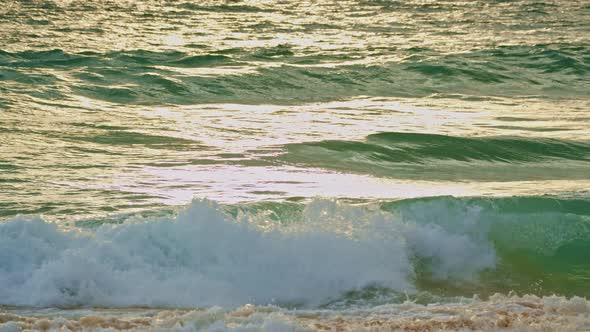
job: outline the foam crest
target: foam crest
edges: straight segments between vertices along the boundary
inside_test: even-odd
[[[452,233],[436,225],[407,223],[394,214],[364,207],[356,207],[328,200],[316,200],[307,205],[297,221],[273,221],[262,213],[239,213],[236,218],[231,217],[216,203],[205,200],[195,200],[175,216],[156,219],[133,218],[121,224],[103,225],[93,230],[86,229],[64,230],[39,218],[18,217],[0,224],[0,280],[4,286],[0,291],[1,304],[33,306],[122,306],[185,307],[218,305],[235,306],[247,303],[314,306],[339,296],[345,291],[376,285],[402,292],[413,292],[414,260],[417,255],[429,259],[434,276],[440,278],[456,277],[470,278],[480,270],[494,265],[494,250],[488,243],[476,243],[466,234]]]

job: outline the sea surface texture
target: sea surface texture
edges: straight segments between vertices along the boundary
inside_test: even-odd
[[[155,331],[577,331],[590,330],[590,214],[590,2],[582,0],[495,0],[452,1],[408,0],[246,0],[242,1],[134,0],[3,0],[0,4],[0,331],[105,331],[116,330]]]

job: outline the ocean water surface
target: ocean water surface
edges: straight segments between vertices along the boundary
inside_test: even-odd
[[[450,1],[410,0],[299,1],[69,0],[4,0],[0,10],[0,331],[48,330],[53,331],[133,330],[138,331],[458,331],[590,331],[590,196],[590,4],[586,1],[543,0]]]

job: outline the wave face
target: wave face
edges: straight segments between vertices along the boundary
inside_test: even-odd
[[[565,200],[538,197],[497,199],[440,197],[436,198],[386,202],[377,205],[355,206],[328,200],[315,200],[309,203],[258,203],[242,205],[220,206],[210,201],[194,201],[173,216],[154,218],[132,217],[123,223],[105,224],[79,223],[79,227],[64,229],[38,218],[16,217],[0,224],[0,280],[3,285],[0,294],[3,305],[48,306],[158,306],[179,307],[219,305],[236,306],[248,303],[290,306],[344,306],[386,303],[427,292],[437,296],[469,295],[475,291],[481,294],[512,290],[526,292],[534,289],[536,294],[555,293],[585,295],[588,290],[580,280],[587,278],[590,270],[585,254],[590,247],[590,212],[587,201]]]
[[[293,144],[285,146],[284,153],[273,159],[292,164],[334,169],[347,172],[367,173],[380,176],[445,179],[474,179],[497,180],[537,178],[555,179],[564,178],[587,178],[588,166],[590,159],[590,143],[582,141],[569,141],[553,139],[514,137],[457,137],[442,135],[415,133],[391,133],[370,134],[364,141],[355,141],[335,140]],[[506,174],[511,170],[517,173]]]

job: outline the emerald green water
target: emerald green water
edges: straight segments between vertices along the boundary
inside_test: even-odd
[[[432,302],[511,291],[541,295],[590,296],[590,5],[584,1],[254,1],[163,1],[6,0],[0,9],[0,218],[0,305],[50,306],[233,306],[247,303],[334,308],[400,302],[407,296]]]

